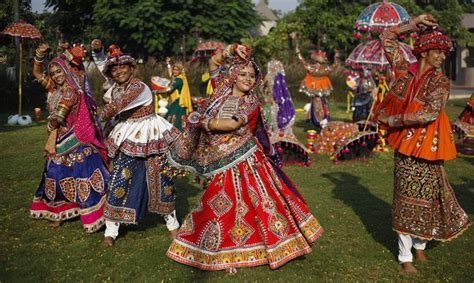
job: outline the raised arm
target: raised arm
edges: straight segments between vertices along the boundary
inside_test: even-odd
[[[400,35],[413,32],[417,32],[421,29],[418,28],[419,25],[432,26],[437,26],[437,23],[431,15],[420,15],[420,16],[413,18],[408,22],[403,23],[397,26],[392,27],[384,31],[379,37],[382,42],[386,57],[396,74],[398,70],[404,70],[408,67],[409,63],[405,58],[402,53],[398,39]]]
[[[95,64],[101,73],[102,73],[103,70],[105,66],[106,60],[107,62],[107,57],[104,50],[102,42],[100,39],[93,39],[90,45],[91,49],[92,57]]]
[[[45,89],[49,89],[51,83],[50,82],[49,76],[44,73],[43,67],[44,61],[50,49],[49,45],[42,43],[36,50],[34,58],[33,67],[33,75],[38,83],[40,83]]]
[[[297,55],[298,58],[303,65],[305,69],[309,72],[310,72],[314,71],[314,67],[313,69],[310,64],[306,62],[306,61],[302,55],[300,49],[298,41],[298,37],[296,33],[294,32],[290,34],[290,36],[293,40],[294,43],[295,41],[295,51]]]

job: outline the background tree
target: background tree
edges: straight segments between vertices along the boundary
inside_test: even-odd
[[[94,0],[83,0],[79,1],[75,0],[46,0],[45,7],[52,10],[51,17],[44,18],[45,23],[50,29],[55,31],[59,40],[74,42],[80,42],[84,39],[84,35],[88,33],[92,26],[92,19],[93,7],[96,1]]]
[[[189,51],[194,47],[198,37],[205,39],[215,39],[227,42],[238,41],[243,37],[247,36],[249,30],[260,22],[251,0],[239,1],[197,0],[147,0],[131,1],[123,0],[111,1],[101,0],[97,1],[91,0],[80,1],[70,0],[47,0],[46,7],[53,9],[53,17],[47,20],[45,24],[56,28],[64,38],[70,41],[79,41],[86,42],[95,37],[102,37],[106,42],[119,44],[123,49],[136,55],[175,55],[180,54],[184,51]]]
[[[16,0],[8,0],[4,1],[0,1],[0,30],[2,30],[10,23],[14,22],[14,13],[15,15],[14,6],[14,1],[18,1]],[[31,0],[18,0],[19,5],[19,16],[20,20],[24,20],[30,23],[33,23],[34,14],[31,11]]]

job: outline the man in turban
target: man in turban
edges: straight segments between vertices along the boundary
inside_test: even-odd
[[[394,151],[394,192],[392,208],[392,227],[398,234],[399,253],[398,258],[404,273],[417,273],[416,269],[412,263],[413,259],[411,249],[415,248],[415,256],[418,261],[427,261],[424,251],[427,240],[447,241],[456,237],[466,230],[470,223],[468,216],[459,205],[448,181],[444,167],[444,161],[455,159],[456,153],[450,122],[445,111],[445,104],[449,96],[449,80],[440,70],[452,47],[451,39],[439,29],[435,19],[430,15],[421,15],[407,22],[388,29],[380,35],[386,55],[395,74],[395,79],[387,96],[377,109],[378,120],[382,128],[387,129],[387,142]],[[416,31],[419,35],[413,53],[419,60],[411,65],[402,55],[398,40],[399,35]]]

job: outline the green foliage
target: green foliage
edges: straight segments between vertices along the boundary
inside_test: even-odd
[[[474,44],[473,38],[469,31],[461,25],[464,10],[462,5],[459,3],[463,1],[454,0],[432,1],[423,0],[419,0],[415,2],[422,8],[424,13],[428,13],[433,15],[437,19],[440,26],[451,38],[455,40],[457,44],[462,45],[470,44]]]
[[[83,0],[79,1],[75,0],[46,0],[46,8],[52,8],[53,12],[47,20],[46,24],[58,30],[60,34],[60,39],[72,42],[81,42],[84,38],[91,26],[93,7],[95,0]]]
[[[111,1],[99,0],[94,6],[94,22],[103,31],[102,35],[109,35],[109,40],[123,46],[125,50],[153,55],[160,55],[181,54],[183,46],[187,52],[194,46],[198,37],[205,39],[214,39],[226,42],[236,42],[246,35],[251,28],[257,25],[259,21],[251,1],[219,1],[215,0],[193,1],[176,0],[170,1],[141,0],[132,4],[124,0]]]
[[[292,15],[294,21],[298,27],[297,31],[301,34],[301,39],[308,39],[319,49],[325,48],[329,49],[336,48],[344,50],[352,49],[355,43],[355,40],[352,35],[353,31],[353,25],[357,17],[365,6],[356,1],[338,0],[302,0],[296,10],[294,15]]]
[[[250,45],[253,49],[253,53],[256,61],[263,64],[267,62],[272,58],[277,58],[284,62],[289,62],[291,58],[293,51],[291,45],[289,45],[289,34],[296,29],[296,24],[288,21],[288,17],[278,21],[276,26],[270,30],[269,34],[260,37],[250,38],[243,39],[243,43]]]
[[[0,31],[2,31],[6,26],[14,21],[14,17],[15,13],[14,8],[14,1],[10,0],[0,1]],[[33,21],[33,14],[31,11],[31,0],[18,0],[19,4],[19,19],[24,20],[30,23],[34,22]]]

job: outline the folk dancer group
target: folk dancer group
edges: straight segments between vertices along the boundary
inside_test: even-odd
[[[50,62],[44,74],[41,68],[49,48],[44,43],[36,51],[33,71],[36,78],[47,89],[48,121],[48,139],[44,151],[46,162],[41,181],[32,203],[30,213],[33,218],[50,220],[55,228],[65,220],[80,216],[85,232],[94,232],[106,225],[103,246],[112,246],[119,233],[120,224],[136,224],[148,211],[163,215],[173,240],[166,254],[175,261],[206,270],[225,270],[233,274],[237,268],[268,264],[273,269],[311,251],[310,244],[322,235],[323,229],[292,182],[280,168],[281,162],[268,134],[268,126],[254,89],[262,82],[262,73],[252,58],[250,48],[236,44],[215,52],[209,61],[209,66],[213,95],[192,113],[188,90],[182,88],[185,81],[182,65],[176,64],[171,70],[175,80],[168,92],[176,92],[176,110],[170,114],[170,122],[154,113],[151,90],[135,76],[136,59],[122,53],[119,48],[110,48],[108,59],[98,60],[101,44],[93,43],[94,58],[109,83],[104,98],[105,105],[99,116],[81,60],[85,51],[80,47],[72,47]],[[443,107],[450,92],[447,78],[438,71],[452,46],[449,38],[437,29],[437,24],[431,16],[422,15],[406,23],[383,32],[380,38],[396,76],[392,89],[376,111],[378,121],[388,132],[387,142],[395,150],[394,193],[392,212],[393,229],[399,234],[399,260],[405,273],[416,272],[410,250],[415,247],[417,260],[427,260],[423,251],[427,240],[449,240],[457,236],[470,225],[469,218],[459,205],[446,177],[442,161],[455,158],[456,153],[449,122]],[[169,166],[185,169],[206,178],[207,187],[196,208],[189,213],[180,228],[175,211],[175,190],[172,176],[166,173]],[[420,31],[414,50],[419,62],[411,65],[399,54],[397,36],[410,31]],[[100,121],[108,121],[107,132],[102,130]],[[317,119],[319,125],[328,118],[327,113]],[[317,69],[308,65],[311,73]],[[314,102],[324,108],[324,102]]]

